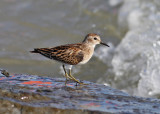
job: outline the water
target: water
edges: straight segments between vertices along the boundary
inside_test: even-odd
[[[111,68],[105,73],[111,74],[108,77],[109,80],[106,79],[106,77],[99,80],[100,83],[105,83],[113,87],[118,88],[131,94],[134,95],[142,96],[147,97],[155,97],[160,98],[160,71],[160,62],[159,64],[160,58],[160,20],[160,2],[157,0],[150,1],[148,0],[132,0],[128,1],[126,0],[123,5],[120,9],[119,16],[118,20],[121,27],[125,29],[126,28],[130,29],[129,30],[121,42],[116,48],[114,51],[113,58],[109,59],[111,60],[110,64]],[[105,56],[101,59],[103,59],[103,61],[108,57],[106,53]],[[106,50],[107,53],[107,49],[100,49],[102,50]]]

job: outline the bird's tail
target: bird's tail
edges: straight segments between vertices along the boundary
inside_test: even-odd
[[[32,50],[34,51],[29,51],[32,53],[38,53],[37,49]]]

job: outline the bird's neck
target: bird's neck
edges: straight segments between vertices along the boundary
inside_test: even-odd
[[[94,49],[96,45],[92,43],[87,42],[83,42],[83,46],[86,48],[89,48],[94,50]]]
[[[90,44],[86,43],[82,43],[82,49],[81,47],[83,54],[84,52],[84,56],[83,59],[80,63],[80,64],[84,64],[89,61],[92,56],[94,52],[95,45]]]

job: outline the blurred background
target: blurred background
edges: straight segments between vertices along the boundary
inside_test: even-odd
[[[99,0],[101,1],[93,0],[90,1],[80,0],[17,0],[1,0],[0,3],[0,68],[8,70],[11,74],[18,73],[55,77],[63,77],[63,72],[60,63],[46,58],[40,55],[29,53],[34,48],[49,47],[66,44],[81,42],[86,34],[91,33],[96,33],[100,35],[102,40],[110,45],[110,47],[97,46],[93,57],[86,65],[76,66],[73,69],[74,76],[79,79],[86,80],[103,84],[125,91],[130,94],[147,97],[155,97],[160,98],[160,71],[159,63],[160,57],[159,53],[160,45],[160,27],[159,29],[160,21],[160,4],[158,0],[152,0],[154,1],[146,0]]]

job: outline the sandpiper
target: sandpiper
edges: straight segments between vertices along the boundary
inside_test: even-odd
[[[94,49],[97,44],[101,44],[110,47],[107,44],[102,42],[99,35],[98,35],[94,33],[89,33],[91,34],[87,34],[85,38],[82,42],[83,43],[69,44],[63,45],[55,47],[45,48],[35,48],[33,52],[32,50],[31,53],[38,53],[48,58],[61,62],[62,64],[66,79],[65,84],[66,84],[68,79],[72,80],[80,84],[84,84],[71,75],[71,71],[72,65],[75,65],[84,64],[88,62],[92,56],[94,52]],[[69,72],[67,73],[65,66],[69,66]]]

